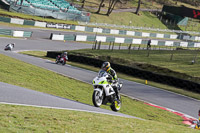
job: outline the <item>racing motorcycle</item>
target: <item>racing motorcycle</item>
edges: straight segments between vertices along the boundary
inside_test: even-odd
[[[58,64],[59,63],[63,65],[65,65],[67,60],[66,57],[61,57],[59,54],[56,58],[56,59],[55,63]]]
[[[103,104],[106,105],[108,103],[112,104],[110,106],[113,111],[119,111],[121,107],[121,98],[119,92],[118,95],[115,92],[113,87],[115,86],[120,88],[122,87],[122,83],[117,83],[119,82],[113,83],[111,83],[112,77],[106,71],[102,70],[100,70],[98,74],[98,76],[93,79],[93,84],[94,90],[93,94],[92,99],[94,106],[99,107]],[[117,98],[118,97],[118,100]]]
[[[195,124],[195,129],[196,129],[200,130],[200,122],[197,122],[196,126]]]
[[[10,50],[10,51],[14,48],[14,44],[10,44],[6,45],[4,49],[5,51]]]

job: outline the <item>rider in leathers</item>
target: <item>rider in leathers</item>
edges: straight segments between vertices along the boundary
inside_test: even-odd
[[[114,83],[114,86],[112,86],[117,96],[117,100],[119,100],[119,96],[118,95],[120,88],[118,85],[118,80],[117,75],[114,69],[112,69],[109,62],[104,62],[102,65],[101,69],[105,71],[111,75],[111,77],[110,82]]]

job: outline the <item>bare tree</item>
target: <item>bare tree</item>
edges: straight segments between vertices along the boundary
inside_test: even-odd
[[[82,3],[81,9],[82,8],[84,8],[85,2],[85,0],[82,0],[81,4]]]
[[[141,0],[138,0],[138,4],[135,14],[137,14],[138,16],[139,12],[141,3]]]
[[[108,11],[107,11],[106,15],[108,15],[109,16],[113,10],[115,6],[118,2],[123,3],[119,0],[110,0],[109,3]]]
[[[101,4],[100,2],[99,7],[96,13],[99,14],[102,6],[103,6],[104,0],[101,0]]]

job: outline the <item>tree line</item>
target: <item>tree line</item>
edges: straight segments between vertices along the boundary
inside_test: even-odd
[[[193,6],[200,6],[200,0],[138,0],[136,9],[135,14],[139,14],[140,8],[142,2],[144,3],[148,1],[149,2],[155,2],[160,4],[162,5],[166,4],[164,5],[173,5],[178,3],[179,2],[185,3],[189,4]],[[117,3],[122,4],[127,3],[129,1],[134,1],[132,0],[108,0],[108,7],[107,11],[105,15],[109,16],[112,12]],[[106,0],[100,0],[100,2],[97,10],[96,13],[99,14],[101,10],[101,8],[105,6],[105,4],[104,4]],[[82,7],[83,9],[86,0],[82,0]]]

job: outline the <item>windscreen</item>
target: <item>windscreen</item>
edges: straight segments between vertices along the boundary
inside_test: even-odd
[[[99,79],[101,77],[105,77],[107,74],[107,72],[103,70],[100,70],[98,74]]]

